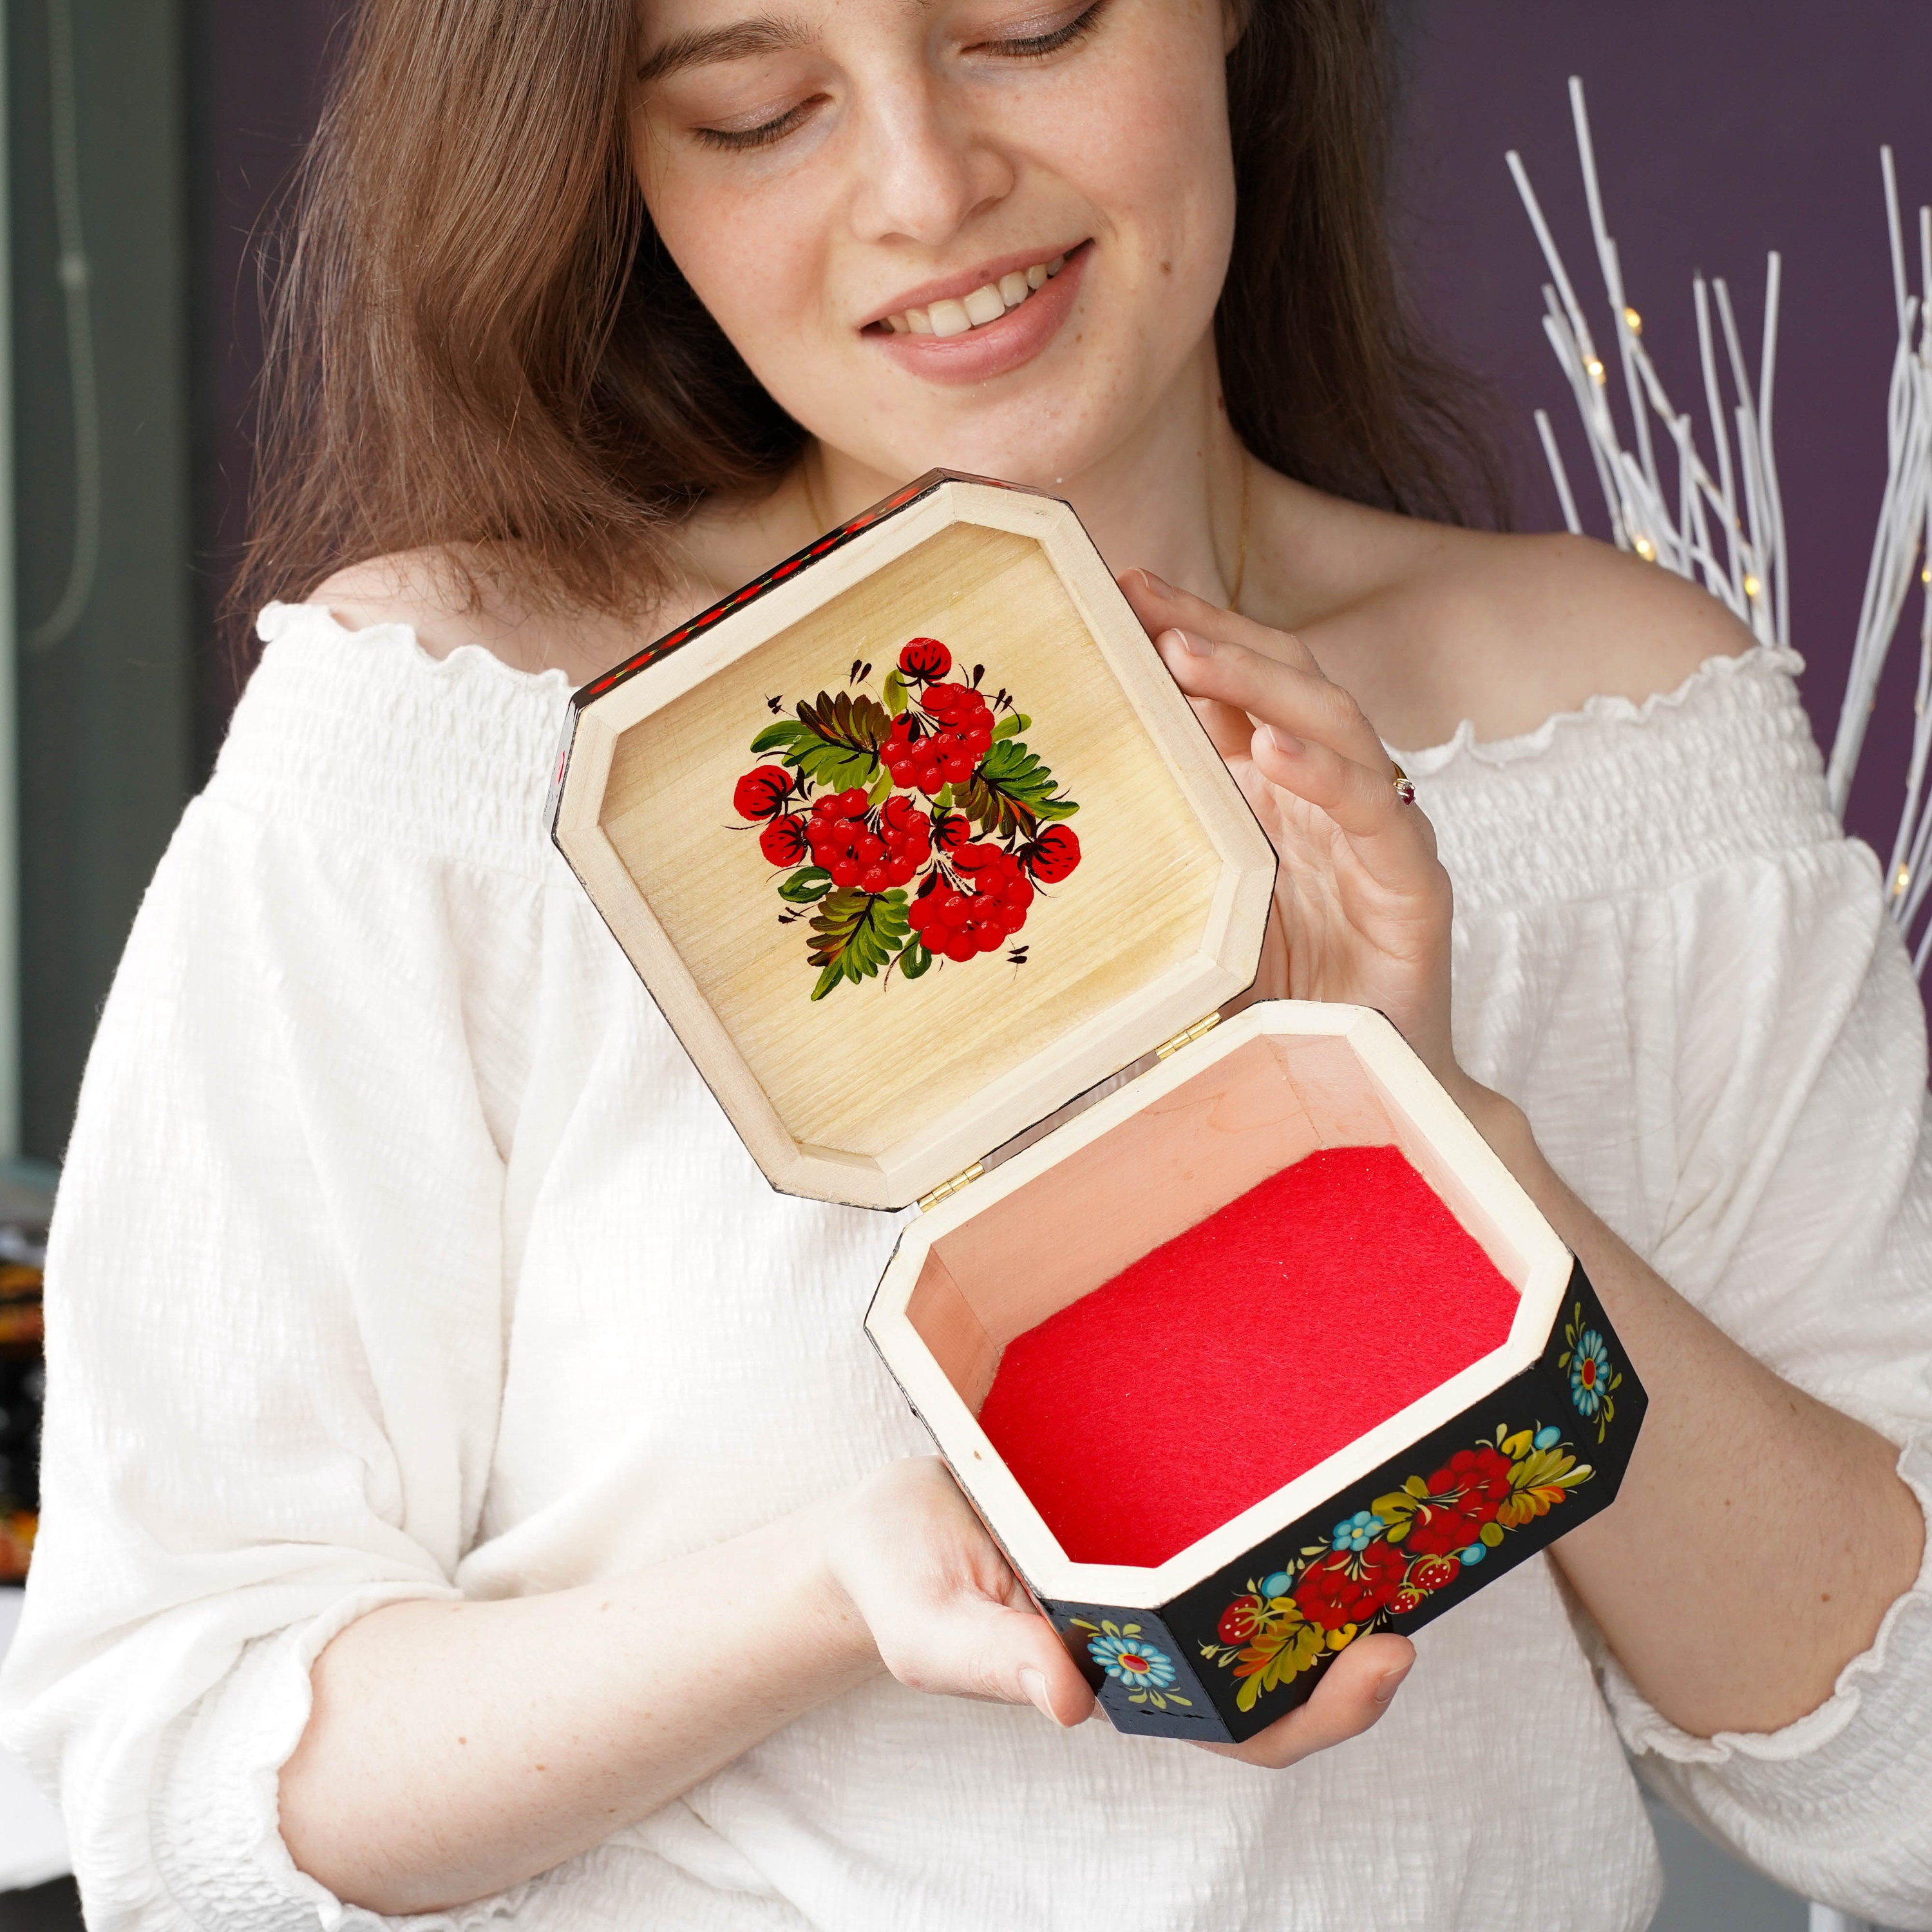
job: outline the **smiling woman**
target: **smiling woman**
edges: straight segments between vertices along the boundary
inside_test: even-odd
[[[1712,598],[1616,553],[1471,527],[1487,472],[1454,374],[1406,322],[1388,263],[1381,199],[1387,83],[1379,0],[365,0],[313,157],[278,295],[254,542],[261,665],[142,906],[87,1076],[63,1178],[47,1277],[50,1340],[41,1540],[7,1667],[7,1739],[59,1783],[90,1922],[105,1932],[436,1925],[982,1932],[1405,1925],[1424,1932],[1637,1932],[1656,1903],[1656,1861],[1625,1754],[1699,1820],[1810,1894],[1899,1924],[1932,1924],[1932,1169],[1918,1000],[1868,854],[1839,832],[1783,653],[1759,650]],[[1116,614],[1101,633],[1042,616],[967,675],[965,577],[895,552],[907,596],[955,603],[746,688],[707,751],[693,710],[655,713],[590,808],[672,901],[734,841],[749,884],[656,984],[742,978],[754,923],[785,944],[775,1058],[804,1066],[806,1015],[856,1028],[895,1000],[836,1100],[845,1140],[802,1130],[785,1144],[851,1175],[977,1049],[956,989],[1025,968],[1022,1000],[1066,1018],[1242,844],[1254,992],[1372,1006],[1466,1115],[1457,1162],[1500,1160],[1583,1268],[1553,1366],[1492,1436],[1420,1455],[1235,1580],[1188,1645],[1087,1602],[1077,1662],[866,1352],[857,1317],[899,1230],[885,1215],[775,1195],[544,836],[570,680],[673,678],[965,483],[900,491],[934,464],[1064,496],[1207,735],[1078,544],[1090,591]],[[1283,1480],[1317,1342],[1388,1394],[1427,1298],[1376,1274],[1347,1346],[1252,1210],[1245,1301],[1186,1303],[1174,1330],[1240,1349],[1248,1382],[1189,1384]],[[999,1373],[987,1292],[1036,1309],[1058,1264],[1029,1223],[1022,1280],[954,1280],[933,1249],[922,1319]],[[1159,1114],[1173,1184],[1140,1189],[1172,1218],[1256,1088]],[[1198,1694],[1271,1718],[1212,1750],[1081,1728],[1095,1694],[1172,1729]],[[1131,1319],[1090,1394],[1147,1426],[1160,1358]],[[1163,714],[1184,749],[1094,790],[1110,719]],[[1184,761],[1226,809],[1139,883]],[[1049,1431],[1056,1468],[1150,1516],[1130,1476]],[[704,841],[662,838],[637,800],[681,794]],[[1420,1655],[1387,1621],[1487,1585],[1430,1625]],[[1091,1164],[1130,1228],[1156,1207]]]

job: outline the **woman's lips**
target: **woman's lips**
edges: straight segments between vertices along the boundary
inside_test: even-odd
[[[872,327],[862,332],[868,344],[892,358],[908,372],[932,382],[963,385],[980,382],[1019,367],[1040,352],[1059,330],[1077,294],[1092,244],[1089,241],[1067,252],[1062,268],[998,317],[950,336],[891,332],[887,327]]]

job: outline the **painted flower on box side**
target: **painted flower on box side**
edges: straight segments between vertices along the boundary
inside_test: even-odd
[[[1366,1632],[1418,1609],[1502,1543],[1507,1532],[1546,1514],[1594,1472],[1573,1455],[1559,1429],[1543,1425],[1512,1432],[1501,1425],[1493,1440],[1458,1450],[1428,1477],[1410,1476],[1402,1486],[1336,1525],[1328,1542],[1301,1548],[1284,1567],[1250,1584],[1220,1616],[1216,1640],[1198,1646],[1207,1662],[1231,1671],[1237,1683],[1236,1706],[1243,1712]]]
[[[1336,1526],[1332,1539],[1332,1547],[1337,1551],[1362,1550],[1384,1532],[1388,1526],[1371,1512],[1363,1510]]]
[[[1174,1662],[1162,1649],[1146,1640],[1138,1623],[1120,1624],[1104,1618],[1097,1624],[1085,1618],[1074,1618],[1073,1628],[1088,1636],[1088,1653],[1108,1678],[1126,1688],[1129,1702],[1162,1710],[1174,1706],[1192,1709],[1192,1700],[1172,1688],[1179,1675]]]
[[[1564,1329],[1565,1350],[1558,1358],[1558,1366],[1568,1370],[1571,1398],[1580,1414],[1587,1421],[1594,1420],[1600,1444],[1615,1414],[1614,1390],[1622,1385],[1622,1373],[1616,1370],[1606,1344],[1599,1330],[1584,1326],[1584,1311],[1580,1302]]]
[[[1020,736],[1032,723],[1005,689],[986,695],[982,664],[955,679],[952,651],[938,639],[914,638],[883,678],[880,697],[851,688],[797,702],[795,716],[767,724],[751,740],[752,755],[770,758],[737,780],[732,802],[741,820],[758,826],[762,856],[788,875],[777,884],[782,925],[809,918],[807,961],[818,972],[814,1001],[849,981],[920,977],[941,958],[958,965],[1003,949],[1016,968],[1027,963],[1028,946],[1013,944],[1039,889],[1064,882],[1081,862],[1079,838],[1064,822],[1080,808]],[[874,668],[860,658],[850,669],[848,687],[867,684]]]

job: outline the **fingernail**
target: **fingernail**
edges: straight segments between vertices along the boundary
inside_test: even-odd
[[[1162,578],[1142,567],[1138,572],[1147,587],[1156,595],[1162,598],[1171,599],[1175,595],[1172,588]]]
[[[1196,657],[1208,657],[1213,655],[1214,646],[1210,641],[1184,629],[1177,628],[1163,633],[1161,641],[1165,644],[1171,640],[1178,644],[1186,654]]]
[[[1029,1701],[1050,1720],[1058,1723],[1051,1705],[1043,1674],[1036,1669],[1027,1668],[1019,1672],[1019,1684]]]
[[[1408,1674],[1412,1665],[1406,1665],[1386,1672],[1378,1681],[1374,1693],[1374,1700],[1378,1705],[1385,1706],[1390,1702]]]
[[[1277,727],[1270,725],[1266,728],[1270,740],[1280,752],[1289,755],[1298,754],[1305,749],[1304,741]]]

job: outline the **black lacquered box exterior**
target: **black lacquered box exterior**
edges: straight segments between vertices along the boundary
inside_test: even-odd
[[[1549,1340],[1537,1362],[1375,1472],[1198,1584],[1157,1606],[1107,1606],[1044,1600],[1043,1606],[1118,1729],[1136,1734],[1227,1742],[1246,1740],[1305,1700],[1334,1655],[1371,1630],[1413,1631],[1542,1550],[1615,1499],[1641,1424],[1647,1399],[1580,1264]]]

